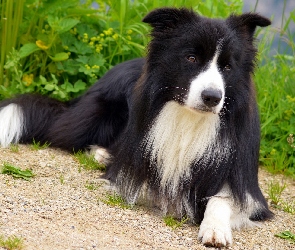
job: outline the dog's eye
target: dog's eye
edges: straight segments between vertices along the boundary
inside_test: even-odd
[[[197,61],[196,56],[192,55],[190,55],[186,57],[187,60],[193,63],[195,63]]]
[[[230,71],[231,70],[231,66],[228,64],[224,66],[224,71]]]

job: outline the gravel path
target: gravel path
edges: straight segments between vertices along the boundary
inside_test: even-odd
[[[136,207],[132,209],[123,209],[107,205],[100,200],[106,198],[106,191],[103,187],[103,182],[99,181],[100,172],[81,169],[73,156],[59,150],[49,149],[34,151],[27,146],[20,145],[18,154],[8,149],[0,148],[0,163],[7,162],[25,169],[30,167],[36,175],[30,182],[19,179],[15,179],[7,175],[0,175],[0,235],[7,237],[14,235],[24,240],[24,249],[56,249],[182,249],[207,249],[197,242],[198,227],[187,224],[178,229],[174,230],[164,224],[160,211],[151,211],[143,207]],[[295,216],[272,208],[276,216],[274,220],[263,224],[262,228],[256,228],[233,233],[234,243],[229,249],[295,249],[295,245],[273,235],[288,230],[295,233]],[[283,194],[283,198],[290,201],[295,199],[295,181],[286,180],[280,176],[273,176],[260,169],[260,184],[263,190],[267,190],[267,185],[272,179],[283,180],[287,183],[287,188]],[[95,186],[94,190],[86,189],[85,185]]]

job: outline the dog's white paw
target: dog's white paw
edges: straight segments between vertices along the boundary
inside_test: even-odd
[[[208,219],[210,220],[205,220],[201,223],[199,232],[198,237],[198,238],[204,245],[208,246],[221,247],[229,245],[233,244],[232,243],[232,236],[231,229],[230,225],[225,224],[220,221],[215,221]]]
[[[110,157],[111,159],[110,155],[106,149],[102,147],[96,146],[92,146],[90,147],[90,151],[89,153],[94,156],[94,157],[98,162],[106,165],[110,162]]]

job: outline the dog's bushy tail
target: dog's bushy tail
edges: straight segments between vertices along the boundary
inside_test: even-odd
[[[5,100],[0,103],[0,144],[2,147],[6,147],[13,143],[30,143],[34,140],[43,143],[48,142],[48,132],[51,126],[57,117],[67,109],[67,104],[50,98],[34,94],[24,94],[12,99]]]

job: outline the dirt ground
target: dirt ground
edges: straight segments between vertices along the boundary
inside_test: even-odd
[[[135,207],[131,209],[124,209],[108,205],[101,201],[106,197],[106,190],[103,186],[103,182],[99,178],[101,174],[99,171],[87,171],[81,168],[72,155],[58,150],[48,149],[34,151],[30,147],[21,145],[18,152],[14,153],[9,149],[0,148],[0,165],[4,162],[8,162],[23,169],[30,168],[37,175],[30,181],[15,179],[11,176],[0,174],[0,235],[7,237],[14,235],[23,239],[24,249],[56,249],[183,249],[207,249],[197,241],[198,226],[186,224],[178,229],[174,230],[165,225],[162,215],[157,211],[151,211],[144,207]],[[271,209],[275,214],[275,219],[265,223],[260,227],[232,233],[234,244],[227,249],[295,249],[295,245],[274,236],[276,234],[286,230],[295,233],[295,216],[277,209]],[[259,175],[260,184],[265,194],[271,180],[275,179],[287,183],[287,187],[283,194],[283,199],[290,201],[295,200],[295,182],[280,176],[273,176],[261,169]],[[85,187],[91,185],[93,190]]]

